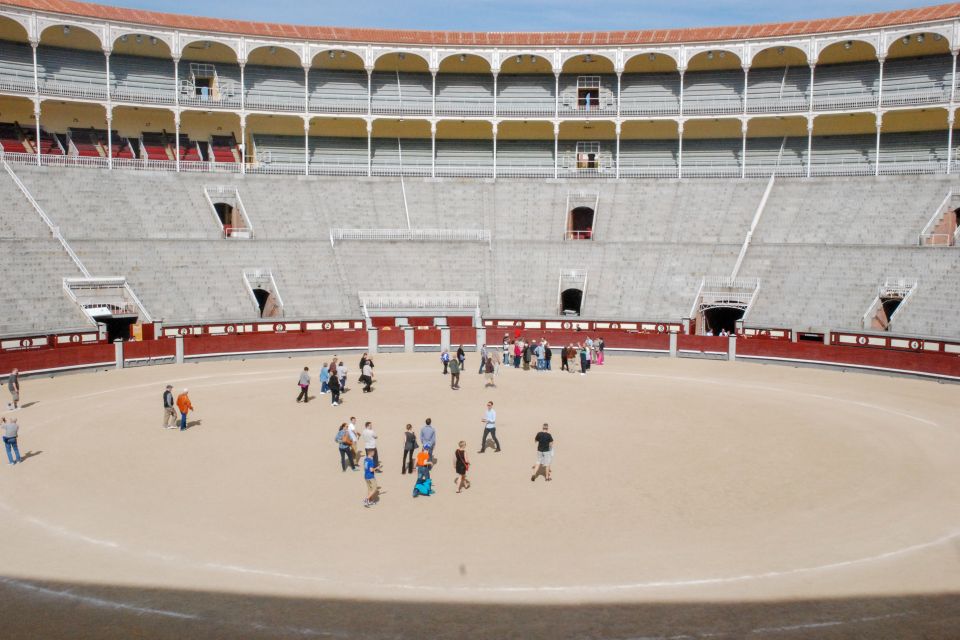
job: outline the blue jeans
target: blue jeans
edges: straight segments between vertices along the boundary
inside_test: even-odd
[[[181,421],[180,430],[184,430],[186,429],[187,419],[187,413],[182,413],[181,411]]]
[[[322,381],[321,384],[321,393],[324,394],[328,392],[329,388],[329,386],[327,381]]]
[[[424,480],[430,478],[430,466],[423,466],[421,467],[417,467],[417,483],[419,484]]]
[[[544,370],[545,368],[545,359],[541,358],[538,358],[537,363],[537,369],[540,370]]]
[[[21,462],[21,458],[17,442],[17,437],[3,437],[5,448],[9,463],[12,464]],[[12,451],[15,455],[15,459],[11,452]]]

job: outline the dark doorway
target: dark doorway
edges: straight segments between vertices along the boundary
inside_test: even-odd
[[[220,220],[221,224],[225,227],[232,226],[233,220],[233,207],[227,203],[221,202],[214,203],[214,208]]]
[[[730,307],[713,307],[703,311],[704,325],[704,332],[711,331],[715,336],[724,331],[732,335],[736,335],[736,323],[743,317],[745,310],[740,308]]]
[[[580,315],[583,294],[582,290],[570,288],[561,292],[561,315]]]
[[[107,332],[107,340],[111,343],[117,340],[126,341],[130,339],[131,335],[131,326],[137,322],[137,316],[97,316],[93,318],[97,323],[101,323],[105,325]]]
[[[893,315],[903,301],[903,298],[899,297],[888,297],[886,298],[881,298],[881,303],[887,324],[888,324]]]
[[[568,221],[568,238],[587,240],[592,239],[592,230],[594,219],[594,209],[584,206],[573,209],[570,213]]]
[[[268,301],[271,295],[269,291],[259,288],[254,288],[253,292],[258,304],[260,312],[260,316],[262,317]]]

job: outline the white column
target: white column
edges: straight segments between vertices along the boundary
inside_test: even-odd
[[[309,157],[310,153],[309,148],[309,142],[310,120],[308,116],[303,117],[305,149],[304,150],[304,175],[309,175]]]
[[[304,79],[305,81],[304,86],[304,112],[309,114],[309,77],[310,63],[303,64],[304,74]]]
[[[372,120],[368,120],[366,124],[367,126],[367,140],[368,162],[368,171],[367,173],[368,177],[372,176]]]
[[[946,172],[948,175],[952,173],[953,151],[953,129],[955,118],[955,111],[951,108],[948,112],[948,139],[947,168]]]
[[[112,170],[113,166],[112,145],[112,106],[108,103],[106,107],[107,142],[107,150],[108,170]]]
[[[368,109],[367,114],[369,118],[372,114],[372,79],[373,67],[366,67],[368,78]]]
[[[951,77],[952,81],[951,83],[950,100],[951,104],[955,101],[957,78],[957,60],[958,50],[955,49],[951,51],[952,59],[952,68]]]
[[[240,146],[241,160],[241,174],[246,174],[246,151],[247,147],[246,124],[246,114],[241,114],[240,119],[241,135]]]
[[[39,167],[41,164],[41,140],[40,136],[41,128],[41,110],[39,97],[37,97],[34,102],[35,130],[35,149],[37,164]]]
[[[743,103],[743,112],[745,116],[747,114],[748,96],[748,90],[749,86],[748,82],[749,76],[750,64],[745,62],[742,66],[744,73],[744,80]]]
[[[559,134],[560,126],[559,122],[554,122],[554,178],[557,179],[558,177],[558,138]]]
[[[494,69],[493,74],[493,117],[497,117],[497,103],[498,81],[498,71]]]
[[[620,178],[620,133],[622,126],[619,119],[613,124],[613,129],[617,136],[617,147],[616,168],[617,170],[616,177],[618,181]],[[619,94],[620,77],[618,74],[617,79],[617,111],[620,111],[620,101]]]
[[[110,59],[111,51],[107,49],[104,49],[105,61],[106,90],[106,98],[108,105],[111,101],[111,94],[110,71]]]
[[[493,179],[495,180],[497,177],[497,148],[498,126],[498,122],[494,121],[492,124],[493,146]]]
[[[880,55],[882,56],[878,56],[879,64],[879,81],[878,88],[879,86],[877,101],[877,107],[878,109],[882,108],[883,86],[884,72],[884,68],[885,56]]]
[[[814,107],[814,95],[815,75],[815,71],[816,63],[811,61],[810,66],[809,98],[808,112],[812,114]]]
[[[436,118],[436,84],[437,70],[431,69],[432,85],[432,109],[431,113],[433,118]]]
[[[622,71],[617,71],[617,84],[616,107],[616,115],[619,120],[621,113],[621,100],[622,78]]]
[[[876,116],[876,126],[877,130],[876,133],[875,166],[875,176],[880,176],[880,143],[883,115],[884,114],[878,112]]]
[[[682,177],[683,140],[684,124],[683,119],[678,122],[678,134],[679,138],[678,145],[678,168],[677,175],[678,179]]]
[[[175,124],[175,163],[176,171],[180,173],[180,161],[181,157],[180,148],[180,140],[179,138],[180,132],[181,114],[179,109],[174,112]]]
[[[747,160],[746,156],[747,152],[747,139],[748,121],[746,117],[742,121],[742,141],[741,164],[741,179],[745,179],[746,177]]]
[[[814,119],[812,115],[808,116],[807,129],[808,134],[807,155],[807,160],[806,177],[810,178],[812,174],[812,138],[814,127]]]
[[[559,119],[559,78],[561,71],[559,70],[554,70],[555,80],[555,119]]]
[[[37,49],[39,43],[31,40],[30,44],[32,51],[33,68],[34,90],[34,95],[39,96],[38,70]],[[954,54],[954,61],[956,57]]]
[[[241,100],[240,109],[242,113],[245,109],[245,94],[246,90],[245,83],[245,61],[241,61],[239,64],[240,70],[241,92]]]
[[[682,118],[684,111],[684,85],[685,67],[681,67],[678,69],[680,76],[680,85],[679,108],[679,114]]]
[[[180,57],[178,56],[173,57],[174,73],[174,91],[175,105],[178,111],[179,109],[180,100],[179,77],[179,67]]]
[[[431,177],[436,178],[436,135],[437,125],[436,121],[431,121]]]

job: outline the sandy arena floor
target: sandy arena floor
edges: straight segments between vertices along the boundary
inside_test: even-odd
[[[0,465],[0,611],[10,637],[590,637],[956,637],[960,630],[960,436],[956,386],[909,379],[742,363],[615,356],[586,376],[506,370],[487,391],[470,353],[459,393],[450,390],[435,354],[379,355],[375,393],[363,394],[355,380],[358,354],[350,353],[350,390],[337,408],[314,385],[310,404],[295,404],[297,373],[306,363],[316,375],[322,356],[208,362],[23,380],[20,449],[30,456],[19,466]],[[365,510],[363,474],[341,471],[333,434],[351,416],[372,421],[380,437],[382,501]],[[403,426],[410,421],[417,431],[429,415],[438,429],[437,495],[412,499],[412,478],[400,474]],[[161,429],[161,393],[166,382],[188,388],[197,410],[187,432]],[[553,482],[530,481],[535,435],[545,420],[557,441]],[[477,455],[486,400],[495,400],[503,452]],[[473,488],[454,494],[453,451],[459,439],[468,441]]]

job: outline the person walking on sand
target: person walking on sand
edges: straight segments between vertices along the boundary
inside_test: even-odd
[[[496,387],[495,380],[494,381],[495,367],[493,356],[488,356],[484,363],[485,377],[485,387]]]
[[[363,506],[368,508],[378,503],[379,499],[380,488],[377,482],[375,474],[381,470],[376,463],[370,451],[367,454],[363,462],[364,478],[367,490],[367,496],[363,502]]]
[[[328,384],[331,395],[331,406],[337,406],[340,404],[340,394],[341,390],[340,381],[335,372],[331,372]]]
[[[19,427],[16,416],[7,421],[6,418],[0,418],[0,430],[8,459],[10,465],[15,465],[22,461],[18,446],[18,435]]]
[[[175,429],[178,421],[175,400],[172,392],[173,386],[168,384],[163,394],[163,406],[164,412],[163,427],[169,429]]]
[[[367,421],[363,430],[361,436],[367,455],[372,455],[378,469],[380,466],[378,451],[377,435],[372,426],[372,422]]]
[[[459,362],[461,371],[464,369],[465,363],[465,353],[462,345],[459,345],[456,353],[456,357]]]
[[[460,390],[459,383],[461,368],[459,360],[454,359],[449,362],[450,374],[450,386],[452,390]]]
[[[451,359],[450,354],[448,350],[444,349],[441,354],[440,359],[443,366],[443,370],[442,374],[447,376],[448,372],[448,367]]]
[[[490,400],[486,406],[486,412],[481,420],[484,424],[484,429],[482,437],[481,448],[478,453],[484,453],[487,445],[487,441],[488,437],[492,439],[496,447],[496,452],[501,452],[501,447],[496,435],[496,413],[493,407],[494,403]]]
[[[11,408],[15,410],[19,408],[20,396],[19,369],[14,368],[10,374],[7,381],[8,390],[11,395]]]
[[[309,400],[308,393],[310,382],[309,368],[305,366],[299,377],[298,385],[301,391],[296,400],[298,403],[302,400],[305,404]]]
[[[181,417],[180,428],[181,431],[186,430],[187,426],[187,416],[189,412],[194,410],[194,408],[188,394],[188,389],[184,388],[182,393],[177,397],[176,404],[180,412]]]
[[[413,430],[412,424],[407,424],[404,434],[404,444],[402,468],[402,474],[413,473],[414,469],[415,452],[418,447],[416,436]]]
[[[467,478],[467,474],[470,464],[467,458],[466,448],[466,442],[461,440],[458,444],[458,448],[455,453],[455,469],[457,476],[455,479],[455,484],[457,487],[457,493],[461,493],[464,488],[469,489],[471,483]]]
[[[534,439],[537,444],[537,454],[538,464],[534,466],[534,473],[531,477],[531,481],[535,481],[538,475],[544,474],[546,481],[552,481],[551,468],[553,457],[553,437],[549,432],[549,427],[548,423],[544,423],[540,432],[536,434]]]
[[[357,469],[353,451],[353,443],[346,423],[342,423],[339,428],[336,438],[342,466],[342,471],[345,472],[348,466],[353,470]]]
[[[368,393],[372,391],[373,375],[373,365],[372,360],[366,359],[361,370],[361,375],[358,380],[364,385],[363,390],[364,393]]]
[[[321,386],[320,394],[325,394],[329,392],[329,380],[330,376],[328,363],[323,363],[319,376],[319,379]]]

